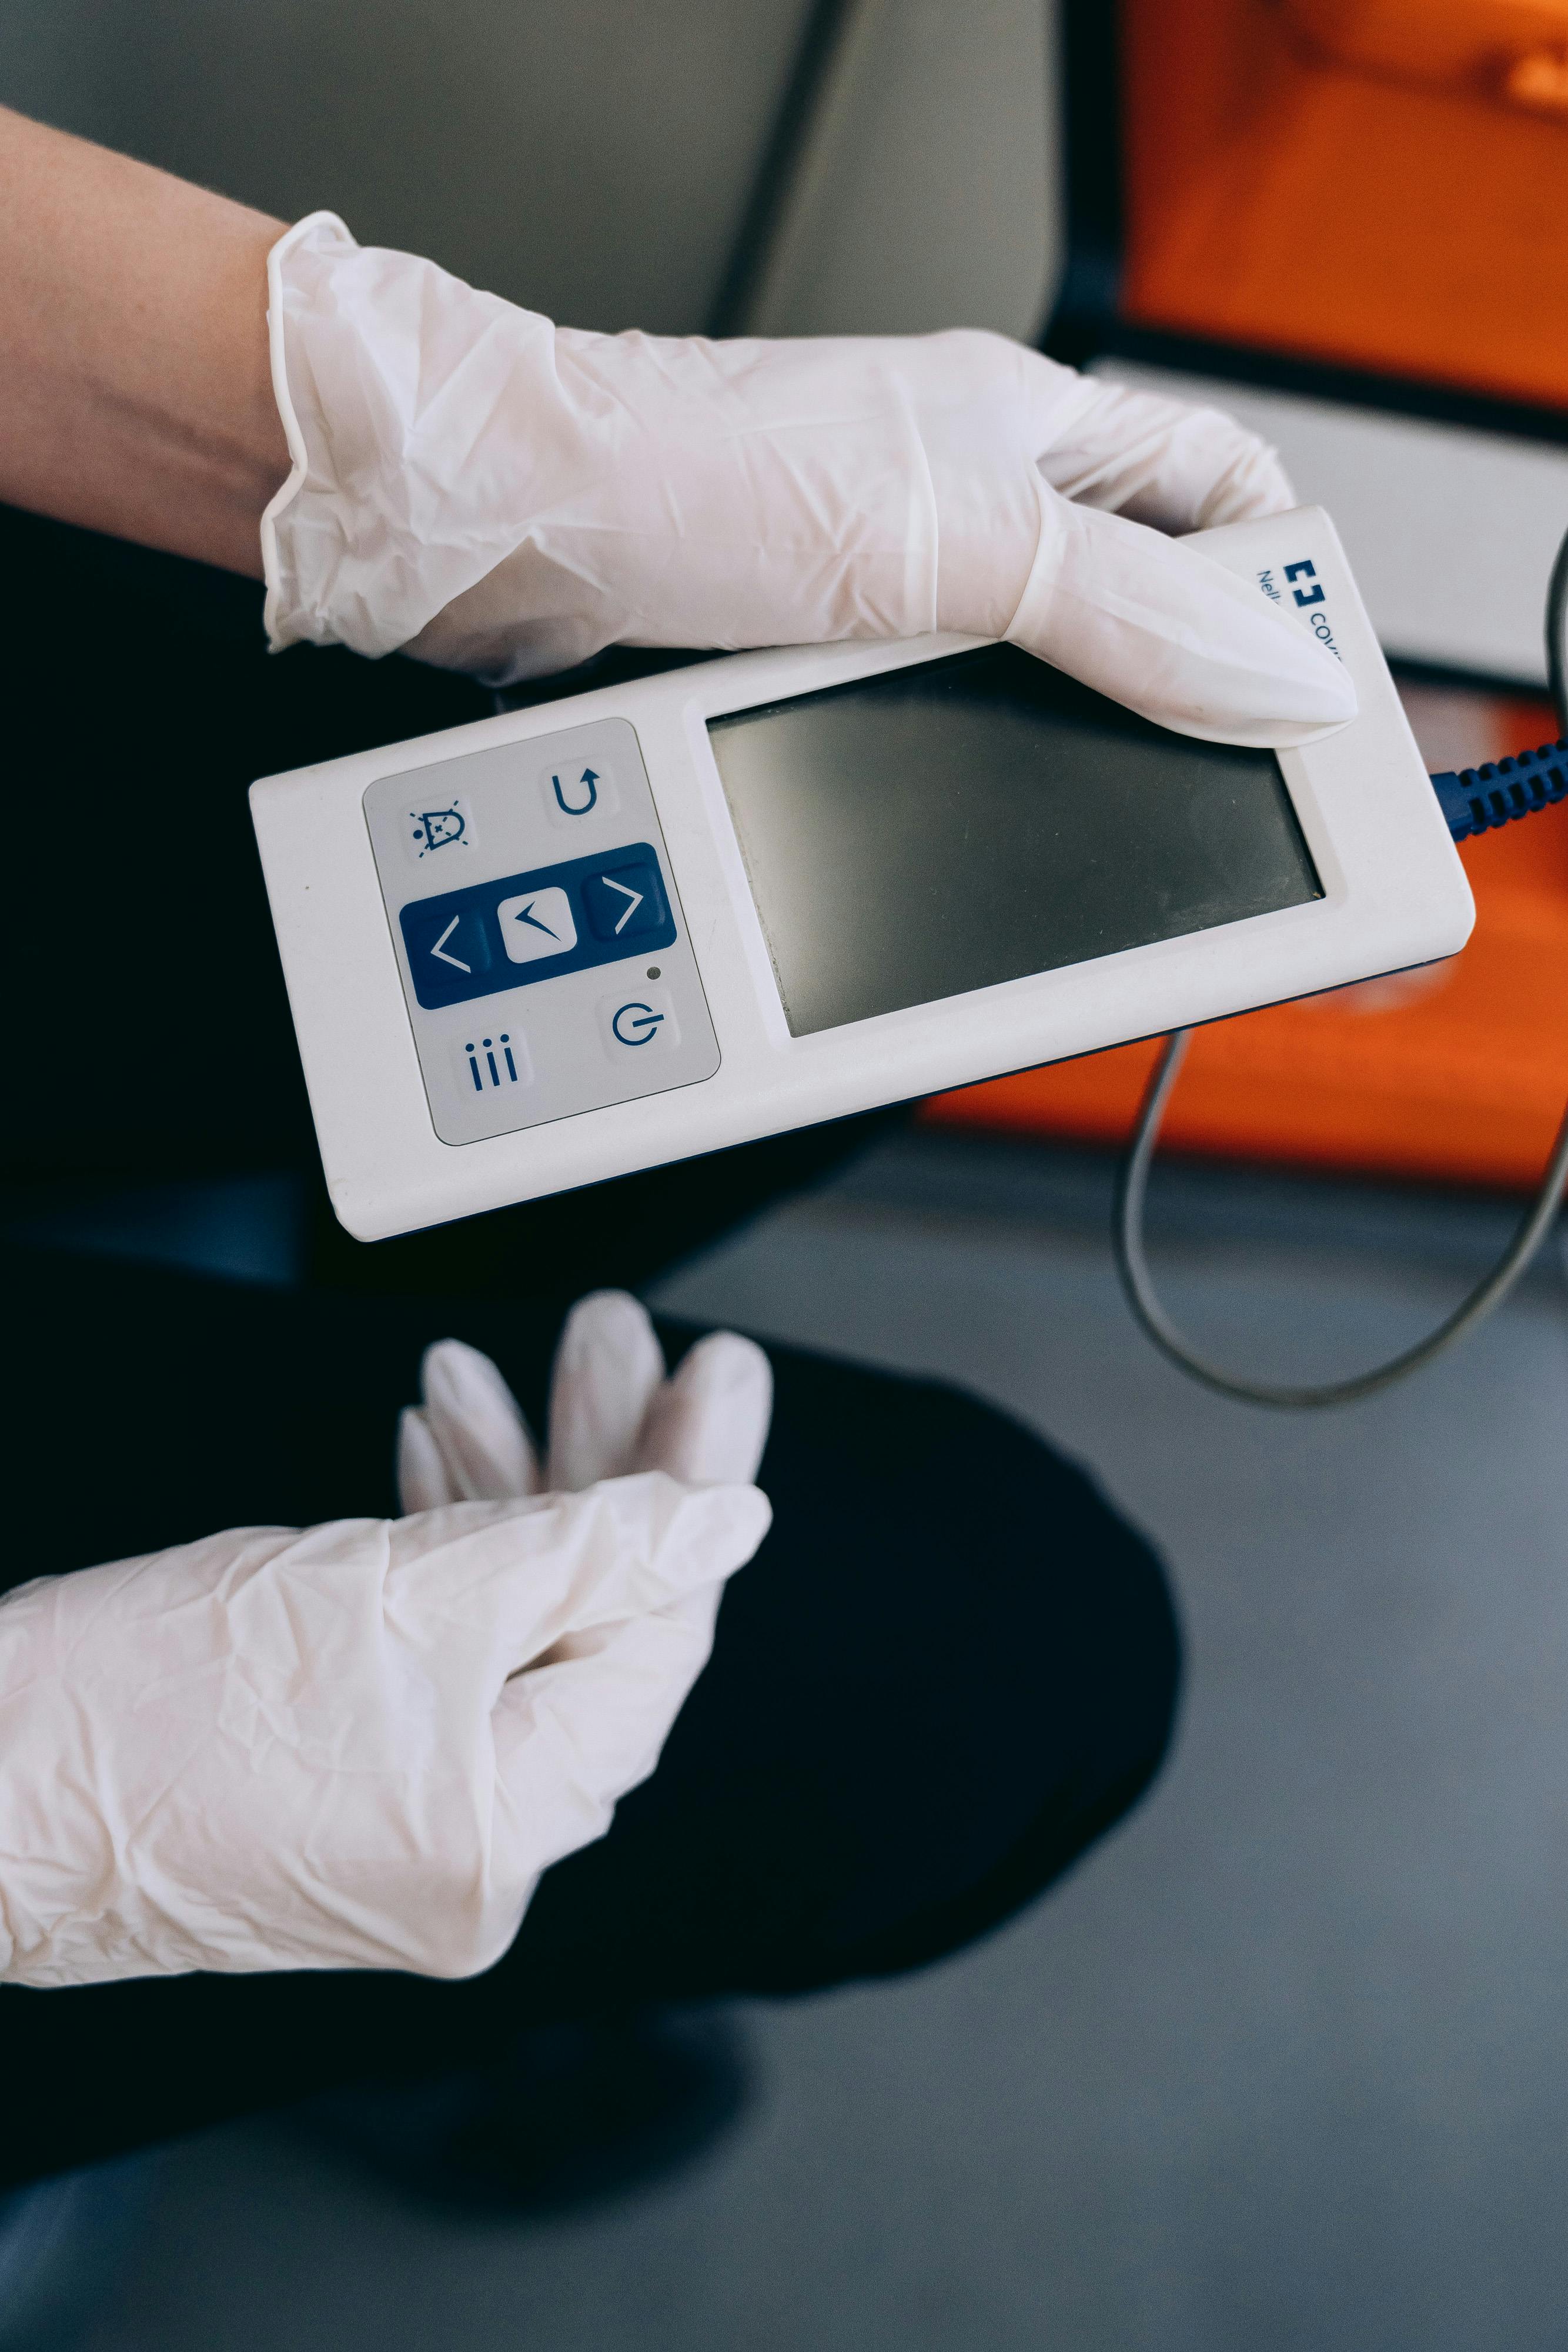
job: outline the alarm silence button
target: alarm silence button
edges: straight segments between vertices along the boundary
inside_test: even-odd
[[[434,860],[442,873],[458,873],[466,861],[463,853],[474,850],[477,838],[472,808],[465,794],[444,794],[438,792],[419,793],[420,805],[408,807],[402,831],[404,846],[411,862],[419,866]],[[426,807],[422,803],[433,799],[436,805]]]

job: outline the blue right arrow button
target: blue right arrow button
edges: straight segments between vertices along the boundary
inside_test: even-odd
[[[668,923],[668,915],[659,876],[653,865],[638,862],[589,874],[583,881],[583,898],[591,929],[600,940],[623,940],[630,944],[651,931],[662,930]]]

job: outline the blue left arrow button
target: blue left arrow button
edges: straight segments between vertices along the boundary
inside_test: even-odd
[[[450,897],[404,908],[401,922],[419,1003],[432,1009],[484,992],[493,957],[488,927],[481,906],[454,906]]]

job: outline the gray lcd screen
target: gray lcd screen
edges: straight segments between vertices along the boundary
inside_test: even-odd
[[[1319,898],[1323,894],[1273,753],[1204,744],[1155,727],[1013,647],[990,647],[715,719],[708,730],[792,1034],[800,1035]]]

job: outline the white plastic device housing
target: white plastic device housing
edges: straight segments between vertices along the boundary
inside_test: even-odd
[[[948,635],[894,643],[842,643],[734,655],[256,782],[250,795],[257,839],[329,1192],[339,1219],[360,1240],[374,1240],[750,1139],[1427,962],[1458,951],[1474,921],[1469,887],[1332,523],[1322,509],[1308,509],[1203,534],[1199,544],[1230,570],[1282,587],[1286,566],[1311,562],[1324,594],[1299,622],[1330,634],[1360,696],[1356,719],[1306,749],[1280,753],[1281,771],[1324,891],[1322,898],[800,1037],[790,1035],[707,733],[708,719],[961,651],[979,641]],[[457,1147],[434,1131],[362,802],[372,781],[613,717],[634,727],[718,1044],[719,1068],[707,1078]]]

